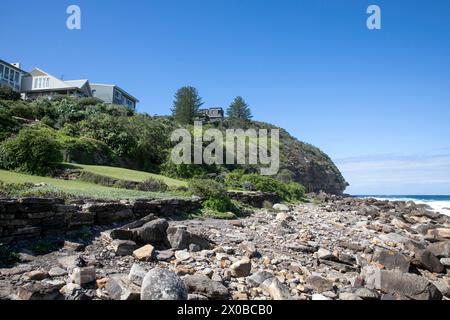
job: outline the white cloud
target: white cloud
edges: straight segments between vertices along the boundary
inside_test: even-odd
[[[351,186],[345,192],[352,194],[384,194],[399,195],[450,194],[450,153],[443,154],[423,154],[403,156],[399,155],[379,155],[358,157],[339,159],[335,161],[337,165]]]

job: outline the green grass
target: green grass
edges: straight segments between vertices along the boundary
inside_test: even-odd
[[[80,181],[71,181],[30,175],[18,173],[10,171],[0,170],[0,181],[9,184],[21,184],[25,183],[42,184],[55,188],[70,195],[80,197],[86,197],[100,199],[125,199],[148,198],[166,198],[175,196],[175,194],[169,193],[159,193],[130,190],[107,187]]]
[[[75,164],[77,165],[67,164],[73,167],[78,168],[91,173],[116,179],[132,181],[140,182],[144,181],[149,178],[158,179],[164,182],[170,187],[187,187],[187,182],[171,178],[156,174],[145,172],[127,169],[115,167],[99,166],[87,165],[83,165]]]

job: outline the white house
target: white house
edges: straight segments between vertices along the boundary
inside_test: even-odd
[[[4,86],[9,87],[17,92],[21,92],[21,86],[22,78],[26,73],[20,69],[20,63],[15,63],[11,64],[4,61],[0,59],[0,86]]]
[[[61,80],[38,68],[36,68],[24,76],[22,80],[22,92],[26,99],[32,100],[42,96],[50,97],[60,95],[65,95],[79,97],[92,97],[92,92],[88,79],[78,80],[71,80],[69,81]]]

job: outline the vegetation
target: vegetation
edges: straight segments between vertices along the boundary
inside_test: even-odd
[[[248,105],[244,100],[242,97],[238,96],[229,107],[227,110],[227,114],[230,119],[233,120],[239,119],[240,120],[248,121],[252,119],[251,111]]]
[[[0,84],[0,100],[19,100],[21,97],[20,93],[16,92],[10,88],[5,86],[1,86]]]
[[[232,211],[236,210],[236,207],[228,196],[226,187],[222,184],[216,181],[208,179],[192,179],[189,183],[189,191],[193,194],[201,197],[205,200],[203,203],[203,207],[217,212],[225,212]]]
[[[199,109],[203,104],[202,100],[198,93],[197,89],[187,86],[179,89],[176,94],[174,104],[172,109],[172,113],[175,120],[176,121],[181,124],[192,124],[195,117],[198,113]]]

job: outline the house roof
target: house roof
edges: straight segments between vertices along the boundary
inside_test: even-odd
[[[118,86],[113,84],[107,84],[91,83],[91,87],[99,86],[108,87],[113,87],[119,90],[124,94],[130,98],[136,101],[137,102],[139,102],[139,100],[129,93]]]
[[[1,59],[0,58],[0,63],[8,65],[8,67],[13,69],[22,73],[26,73],[26,72],[22,70],[19,68],[18,68],[10,63],[7,62]]]
[[[72,80],[64,81],[66,84],[72,87],[76,87],[81,89],[84,86],[89,82],[87,79],[82,79],[84,80]]]

